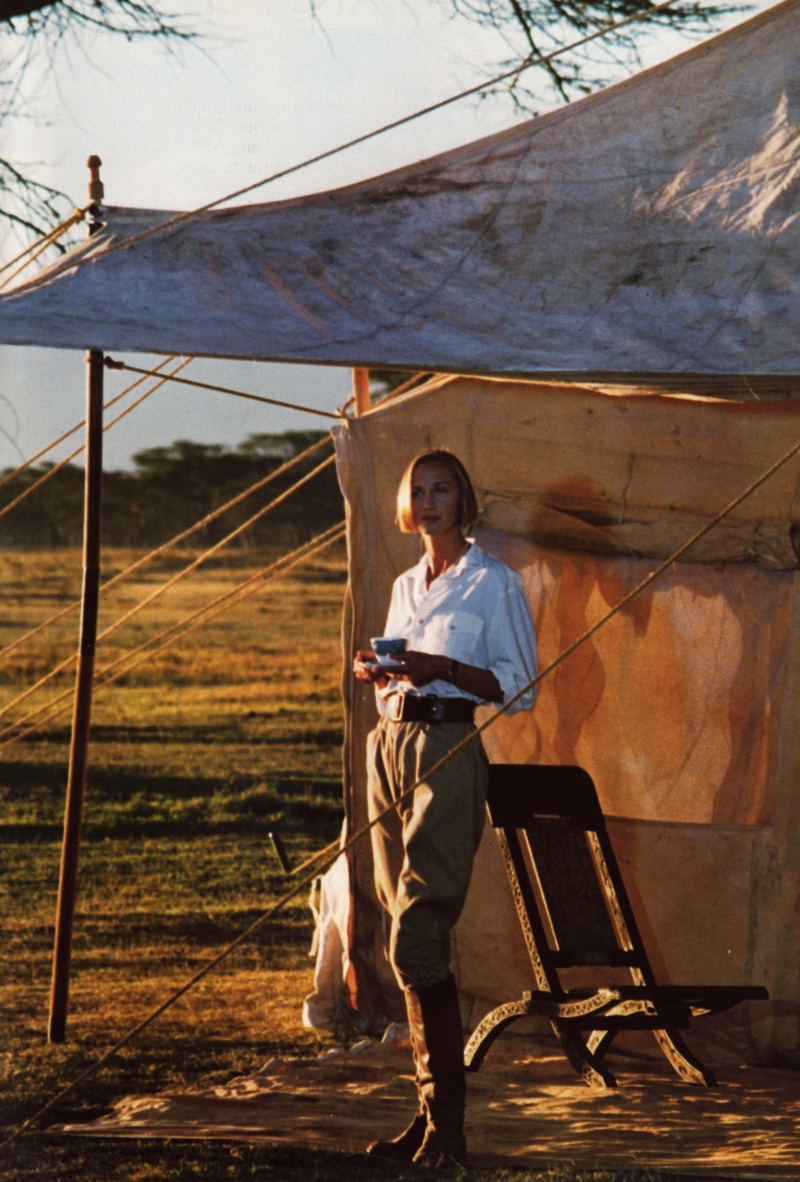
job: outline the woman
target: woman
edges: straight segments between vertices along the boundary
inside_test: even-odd
[[[354,676],[376,686],[380,721],[368,740],[368,794],[370,818],[381,817],[371,830],[377,893],[391,920],[389,958],[405,997],[416,1071],[419,1108],[409,1127],[395,1140],[373,1143],[368,1153],[435,1167],[465,1157],[463,1037],[455,980],[449,969],[449,935],[462,909],[485,816],[486,758],[478,741],[469,742],[430,777],[425,773],[472,732],[475,705],[508,701],[536,675],[535,633],[519,574],[483,551],[464,533],[477,517],[476,499],[466,469],[452,453],[438,449],[420,454],[407,468],[397,492],[397,523],[403,532],[418,532],[425,551],[419,563],[395,580],[385,635],[405,638],[407,648],[393,658],[391,668],[377,664],[371,651],[356,654]],[[534,692],[529,690],[514,703],[508,713],[533,706]],[[397,799],[421,779],[418,789],[403,799]]]

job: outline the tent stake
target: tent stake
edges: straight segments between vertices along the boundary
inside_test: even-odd
[[[72,731],[54,945],[48,1038],[51,1043],[61,1043],[65,1040],[73,925],[77,890],[77,881],[94,673],[99,595],[100,558],[100,522],[101,518],[104,357],[100,350],[92,349],[87,355],[88,372],[87,391],[83,566],[80,633]],[[90,180],[89,193],[91,201],[101,202],[103,195],[99,174],[100,159],[89,157]]]

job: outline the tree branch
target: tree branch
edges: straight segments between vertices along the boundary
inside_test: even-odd
[[[83,33],[101,32],[123,37],[129,41],[147,39],[159,41],[169,47],[198,40],[197,34],[184,27],[180,18],[150,0],[0,0],[0,23],[6,51],[0,64],[0,120],[31,117],[24,105],[21,83],[32,63],[43,59],[52,65],[56,49],[68,37],[79,39]],[[18,165],[0,159],[0,194],[4,198],[0,218],[25,235],[42,236],[58,223],[73,204],[66,195],[36,180]]]
[[[500,34],[509,44],[520,34],[528,53],[521,51],[517,57],[494,63],[498,72],[531,62],[569,41],[577,33],[581,35],[634,14],[649,5],[647,0],[439,0],[452,16],[459,17]],[[590,49],[562,55],[556,61],[540,63],[551,84],[563,101],[569,101],[609,83],[622,63],[641,64],[637,48],[640,36],[655,26],[678,29],[690,36],[712,32],[719,17],[739,9],[734,0],[690,0],[675,7],[656,11],[635,31],[630,27],[610,33]],[[503,86],[518,109],[536,115],[544,97],[536,83],[515,78]]]

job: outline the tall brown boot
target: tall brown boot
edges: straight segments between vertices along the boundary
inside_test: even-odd
[[[368,1154],[396,1161],[412,1161],[423,1142],[427,1125],[427,1114],[420,1092],[420,1072],[416,1042],[414,1036],[414,1022],[411,1011],[412,1001],[410,993],[405,991],[406,1006],[415,1065],[415,1079],[418,1097],[418,1109],[410,1123],[404,1131],[393,1139],[371,1143],[366,1150]]]
[[[366,1152],[371,1155],[398,1161],[413,1161],[423,1142],[427,1126],[427,1114],[420,1109],[405,1130],[395,1138],[390,1140],[373,1142],[367,1148]]]
[[[427,1114],[427,1124],[422,1142],[412,1159],[416,1164],[436,1168],[466,1160],[464,1128],[466,1082],[463,1058],[463,1034],[455,978],[449,973],[445,979],[431,986],[407,992],[407,1002],[420,1096]]]

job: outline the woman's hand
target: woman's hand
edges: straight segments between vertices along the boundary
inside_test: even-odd
[[[396,656],[388,666],[377,663],[374,653],[367,650],[357,652],[353,665],[353,673],[358,680],[376,685],[381,688],[387,684],[390,678],[406,681],[415,686],[422,686],[438,678],[445,677],[450,664],[449,658],[415,651],[406,651]]]
[[[503,699],[503,693],[494,673],[489,670],[455,661],[446,656],[429,654],[411,650],[398,655],[398,663],[391,672],[392,677],[410,682],[416,688],[438,679],[445,680],[458,689],[487,701],[501,703]]]
[[[446,678],[450,665],[450,659],[444,656],[409,650],[397,655],[395,667],[392,671],[392,675],[395,679],[406,681],[417,687],[423,686],[436,679]]]
[[[371,651],[357,651],[353,664],[353,671],[355,678],[363,682],[373,684],[381,688],[387,683],[389,679],[387,674],[376,661],[375,654]]]

